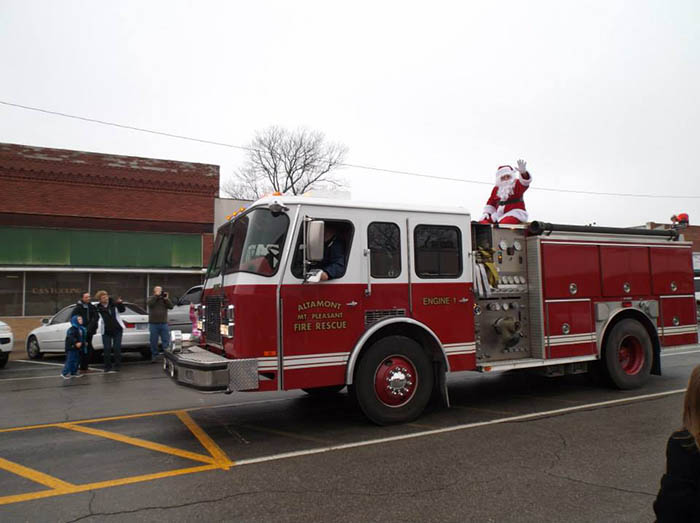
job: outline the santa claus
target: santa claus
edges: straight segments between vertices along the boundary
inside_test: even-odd
[[[496,173],[495,185],[485,207],[480,223],[486,224],[490,223],[509,224],[515,224],[527,222],[528,216],[525,206],[523,196],[531,182],[531,176],[526,167],[526,162],[522,160],[517,160],[517,170],[508,165],[500,166]]]

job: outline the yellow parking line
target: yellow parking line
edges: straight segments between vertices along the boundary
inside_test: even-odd
[[[82,491],[87,490],[99,489],[147,481],[200,472],[218,469],[220,467],[215,464],[209,464],[199,466],[161,472],[104,481],[80,485],[78,486]]]
[[[36,470],[21,465],[2,458],[0,458],[0,468],[12,473],[49,487],[53,489],[65,489],[74,488],[73,484],[64,481]]]
[[[209,464],[215,464],[215,459],[209,456],[179,449],[165,445],[107,431],[70,423],[62,423],[55,426],[108,439],[109,439],[136,446],[177,456],[184,458]]]
[[[155,411],[149,412],[115,416],[100,418],[94,418],[68,422],[74,425],[81,424],[98,423],[98,422],[122,420],[171,414],[178,412],[174,410],[167,410],[165,411]],[[62,423],[48,423],[44,424],[32,425],[7,428],[0,429],[0,433],[39,429],[60,427]]]
[[[62,495],[82,492],[135,483],[148,481],[218,469],[220,466],[213,464],[193,467],[131,477],[79,485],[75,485],[61,489],[54,489],[22,494],[12,495],[0,497],[0,505],[15,503]]]
[[[211,455],[215,461],[222,469],[227,470],[234,464],[225,453],[213,440],[192,418],[185,410],[176,412],[177,417],[181,420]]]

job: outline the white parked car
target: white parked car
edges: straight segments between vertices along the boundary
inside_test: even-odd
[[[197,307],[200,303],[203,285],[196,285],[188,290],[175,304],[174,308],[168,312],[168,323],[171,331],[178,330],[184,333],[192,333],[192,322],[190,318],[190,311],[191,307]]]
[[[12,331],[9,325],[4,322],[0,321],[0,368],[5,367],[9,358],[10,352],[12,351],[14,340]]]
[[[42,326],[36,328],[29,333],[26,343],[27,354],[30,359],[40,359],[44,353],[64,353],[66,333],[70,326],[70,315],[76,304],[72,304],[60,310],[53,317],[42,319]],[[122,352],[131,351],[139,351],[144,358],[150,358],[150,343],[147,313],[140,307],[132,303],[123,302],[127,310],[120,314],[121,318],[125,325],[121,344]],[[101,352],[103,348],[101,337],[99,333],[94,335],[92,343],[96,352]]]

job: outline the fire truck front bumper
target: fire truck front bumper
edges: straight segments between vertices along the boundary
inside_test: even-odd
[[[166,373],[179,384],[203,391],[213,391],[228,392],[250,390],[255,390],[259,388],[257,359],[229,359],[213,353],[194,345],[182,346],[175,342],[164,352],[163,368]]]

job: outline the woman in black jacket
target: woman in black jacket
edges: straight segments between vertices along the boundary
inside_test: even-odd
[[[654,509],[659,523],[694,522],[700,521],[700,364],[692,371],[685,397],[683,416],[683,429],[672,434],[667,445],[667,470],[661,480],[661,487],[654,505]]]
[[[119,372],[121,363],[121,344],[123,331],[125,327],[119,313],[125,312],[125,308],[120,297],[115,302],[106,291],[101,290],[96,293],[95,297],[98,301],[97,310],[99,317],[97,330],[102,335],[103,347],[104,372]],[[114,361],[111,360],[113,355]]]

